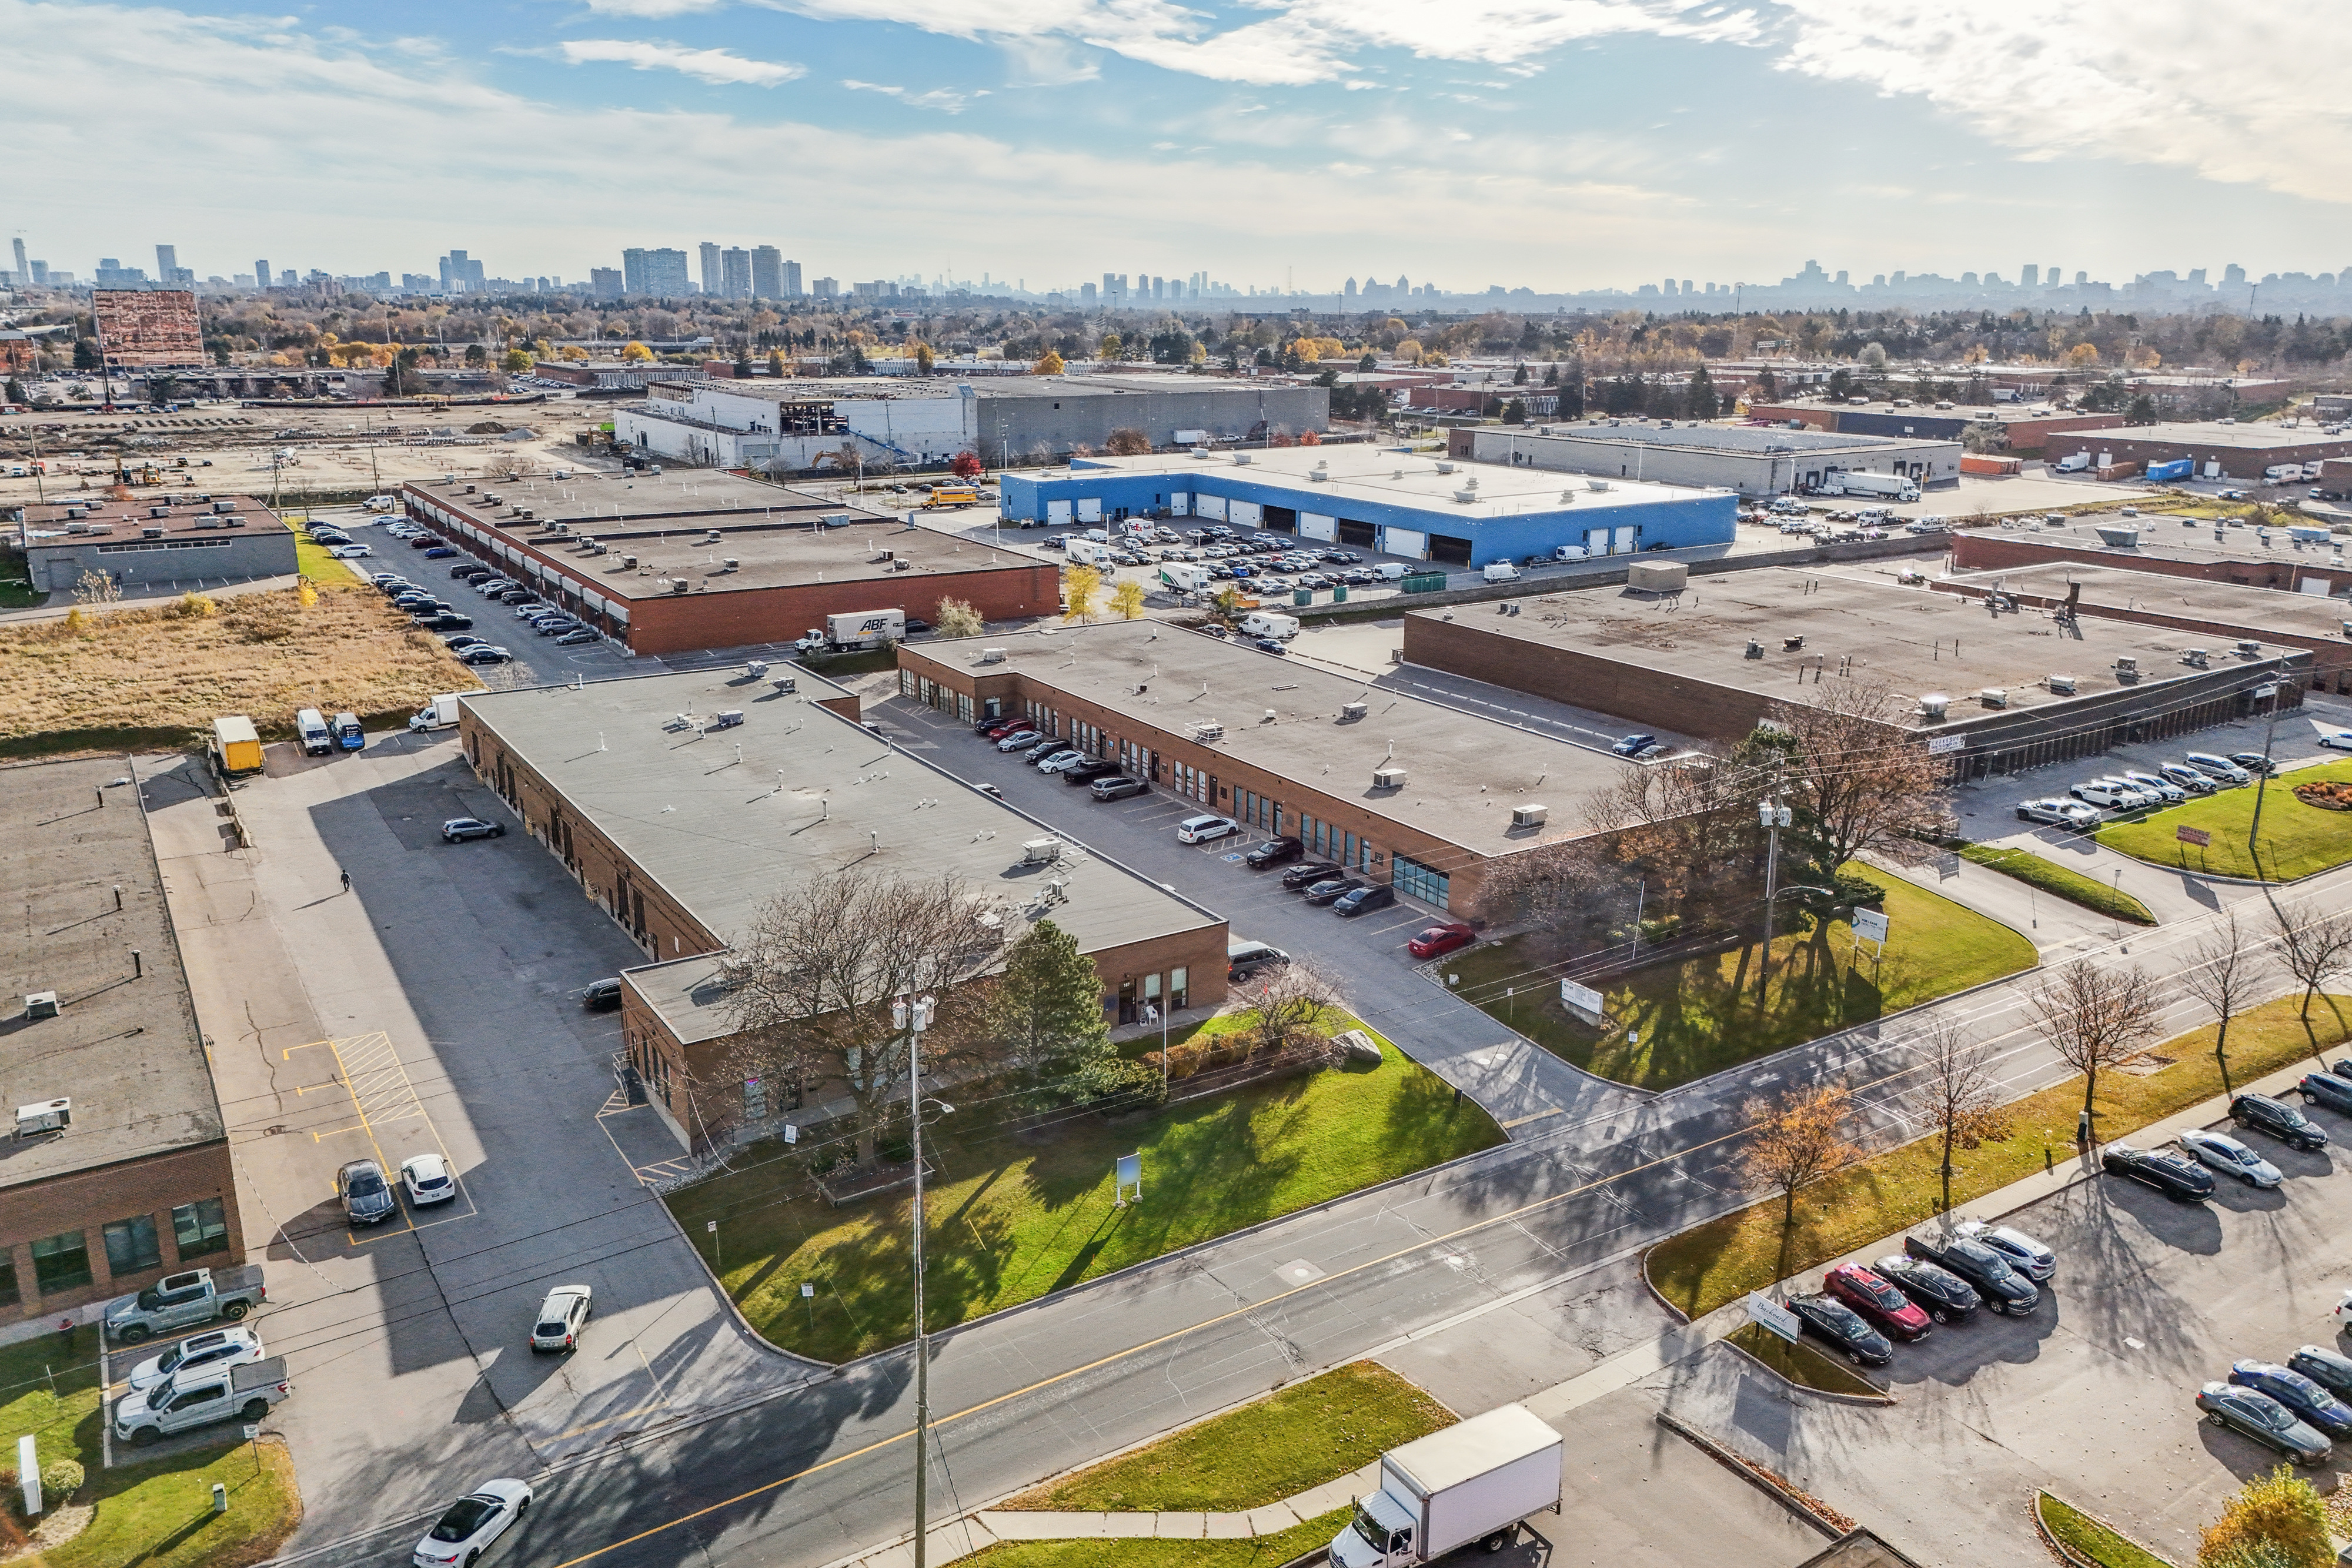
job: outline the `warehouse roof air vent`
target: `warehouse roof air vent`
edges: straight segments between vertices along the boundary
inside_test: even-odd
[[[1369,704],[1362,701],[1351,701],[1342,705],[1340,716],[1343,722],[1352,722],[1360,720],[1368,715]],[[2347,625],[2347,632],[2352,634],[2352,625]]]
[[[1918,710],[1921,716],[1931,723],[1940,723],[1945,719],[1950,699],[1946,693],[1930,693],[1923,695],[1920,699]]]
[[[71,1123],[70,1098],[60,1098],[50,1101],[18,1106],[16,1111],[16,1135],[20,1138],[62,1133]]]
[[[1512,813],[1512,828],[1517,831],[1543,827],[1548,818],[1548,806],[1538,803],[1528,803],[1514,806]]]
[[[1409,772],[1404,765],[1391,763],[1374,768],[1373,784],[1375,789],[1400,789],[1405,784]]]
[[[2045,684],[2049,691],[2054,695],[2074,695],[2077,689],[2075,677],[2068,674],[2053,673],[2046,677]]]

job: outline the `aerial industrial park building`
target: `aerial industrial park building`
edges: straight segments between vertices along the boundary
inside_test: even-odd
[[[89,573],[107,578],[126,593],[200,591],[297,572],[297,544],[290,528],[253,496],[154,495],[128,501],[93,500],[25,507],[19,543],[35,588],[55,594],[71,593]]]
[[[1485,463],[1736,491],[1744,496],[1759,497],[1820,489],[1840,472],[1864,471],[1914,479],[1923,487],[1958,484],[1964,447],[1952,439],[1832,434],[1808,430],[1664,420],[1610,419],[1559,425],[1460,427],[1449,433],[1449,451],[1455,456]]]
[[[2276,424],[2214,421],[2147,425],[2100,432],[2094,440],[2073,437],[2052,439],[2044,453],[2054,463],[2080,453],[2090,460],[2088,466],[2099,469],[2124,467],[2143,472],[2148,465],[2188,459],[2196,476],[2231,479],[2252,484],[2265,483],[2265,470],[2286,465],[2319,465],[2325,459],[2352,456],[2352,434],[2331,435],[2319,426],[2290,428]]]
[[[1962,529],[1951,535],[1952,567],[1958,572],[1980,572],[2066,561],[2118,566],[2145,573],[2330,597],[2352,592],[2352,568],[2347,567],[2343,542],[2321,526],[2252,527],[2221,518],[2176,517],[2151,512],[2128,518],[2115,514],[2065,518],[2057,527]]]

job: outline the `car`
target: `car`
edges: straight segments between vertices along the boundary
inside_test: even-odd
[[[1799,1318],[1803,1330],[1829,1342],[1855,1364],[1884,1365],[1892,1361],[1892,1345],[1888,1339],[1843,1302],[1824,1293],[1792,1298],[1784,1304]]]
[[[454,652],[461,652],[467,647],[480,645],[488,646],[485,639],[467,632],[446,636],[442,639],[444,645]]]
[[[2039,1289],[2011,1268],[2000,1253],[1977,1240],[1956,1235],[1912,1236],[1905,1238],[1905,1253],[1936,1264],[1958,1277],[1974,1288],[1988,1308],[1998,1313],[2025,1315],[2039,1306]]]
[[[1333,876],[1308,885],[1302,895],[1309,904],[1326,905],[1333,904],[1342,896],[1366,885],[1360,879],[1343,876]]]
[[[1092,780],[1087,788],[1097,801],[1108,801],[1143,794],[1149,791],[1149,784],[1145,780],[1122,775],[1116,774]]]
[[[585,1009],[594,1011],[610,1011],[620,1007],[623,998],[622,981],[618,977],[597,979],[582,989],[582,1004]]]
[[[1265,841],[1245,853],[1244,862],[1255,871],[1302,858],[1304,851],[1303,841],[1295,836],[1281,836]]]
[[[2298,1082],[2296,1090],[2306,1104],[2318,1103],[2344,1114],[2352,1115],[2352,1079],[2335,1071],[2305,1074]]]
[[[440,547],[436,537],[428,533],[418,533],[407,538],[406,541],[412,549],[425,549]]]
[[[2243,786],[2252,783],[2252,775],[2232,760],[2213,754],[2191,753],[2185,758],[2187,764],[2211,778],[2224,787]]]
[[[1986,1245],[2000,1254],[2019,1272],[2038,1283],[2053,1278],[2057,1264],[2054,1252],[2028,1234],[2009,1226],[1968,1219],[1953,1226],[1954,1234]]]
[[[531,628],[535,634],[543,637],[557,637],[573,631],[582,629],[581,624],[577,620],[568,616],[543,619],[533,623]]]
[[[592,1311],[592,1288],[585,1284],[558,1285],[550,1291],[537,1312],[530,1340],[532,1351],[567,1351],[576,1348],[578,1337],[584,1330]]]
[[[2278,770],[2276,763],[2265,754],[2249,751],[2229,753],[2229,759],[2251,775],[2275,775]]]
[[[1650,746],[1656,743],[1656,737],[1646,734],[1633,734],[1622,737],[1612,745],[1611,749],[1616,755],[1622,757],[1633,757]]]
[[[379,571],[366,574],[366,580],[373,585],[382,590],[391,584],[403,580],[395,573]]]
[[[978,730],[979,735],[983,738],[992,742],[1003,739],[1029,727],[1025,722],[1001,718],[985,722]]]
[[[1901,1254],[1894,1254],[1874,1260],[1870,1270],[1894,1286],[1927,1312],[1935,1322],[1945,1324],[1963,1321],[1976,1311],[1982,1299],[1966,1281],[1931,1262]]]
[[[1409,955],[1416,960],[1425,960],[1468,946],[1476,941],[1476,933],[1470,925],[1456,922],[1425,928],[1408,940],[1406,945]]]
[[[1823,1292],[1841,1301],[1889,1335],[1913,1342],[1929,1333],[1932,1320],[1928,1312],[1907,1298],[1897,1287],[1871,1270],[1857,1264],[1841,1264],[1828,1270],[1823,1280]]]
[[[1289,649],[1280,639],[1271,637],[1259,637],[1250,640],[1250,645],[1264,653],[1278,655],[1287,655]]]
[[[2192,1129],[2179,1135],[2175,1142],[2184,1152],[2216,1172],[2233,1176],[2255,1188],[2274,1188],[2283,1180],[2279,1169],[2233,1136],[2200,1129]]]
[[[236,1365],[265,1359],[264,1346],[253,1330],[239,1326],[202,1333],[181,1339],[158,1354],[135,1364],[126,1380],[132,1390],[142,1392],[181,1370]]]
[[[2327,1145],[2328,1134],[2302,1112],[2278,1099],[2261,1094],[2246,1093],[2236,1096],[2231,1103],[2231,1117],[2239,1126],[2256,1130],[2300,1150],[2312,1151]]]
[[[2149,789],[2118,775],[2108,775],[2093,781],[2105,786],[2123,799],[2127,809],[2137,809],[2156,806],[2163,803],[2160,792]]]
[[[2129,771],[2119,775],[2123,779],[2140,788],[2145,792],[2151,792],[2164,804],[2176,804],[2185,800],[2188,792],[2184,787],[2152,773],[2142,771]]]
[[[458,655],[460,662],[469,664],[495,664],[513,662],[511,653],[503,647],[490,644],[479,644],[467,649]]]
[[[1352,917],[1364,913],[1393,906],[1397,901],[1393,887],[1381,883],[1372,883],[1344,894],[1332,903],[1333,913],[1343,917]]]
[[[464,562],[449,570],[449,575],[452,580],[472,582],[483,578],[494,575],[491,569],[474,562]]]
[[[573,646],[600,641],[600,634],[593,629],[583,625],[576,625],[556,636],[555,643],[560,646]]]
[[[2339,730],[2324,731],[2317,738],[2317,744],[2324,748],[2352,750],[2352,730]]]
[[[1228,981],[1236,983],[1247,980],[1266,970],[1286,967],[1293,960],[1287,952],[1265,943],[1228,936]]]
[[[2299,1348],[2286,1362],[2287,1367],[2338,1395],[2352,1392],[2352,1357],[2322,1346],[2307,1344]]]
[[[470,1568],[497,1540],[525,1515],[531,1500],[530,1488],[520,1479],[492,1479],[446,1509],[413,1552],[413,1568]]]
[[[2303,1464],[2319,1464],[2333,1451],[2328,1439],[2296,1417],[2294,1414],[2268,1395],[2228,1382],[2209,1382],[2202,1385],[2194,1402],[2211,1425],[2234,1430]]]
[[[2212,1196],[2216,1186],[2215,1176],[2185,1155],[2168,1150],[2144,1150],[2125,1143],[2113,1143],[2102,1149],[2102,1169],[2140,1183],[2179,1201],[2200,1201]]]
[[[2228,1382],[2269,1396],[2305,1423],[2331,1438],[2352,1435],[2352,1408],[2314,1380],[2298,1372],[2276,1364],[2248,1358],[2233,1362]]]
[[[2162,764],[2158,770],[2164,778],[2179,787],[2189,796],[2212,794],[2219,787],[2213,778],[2183,763]]]
[[[2226,488],[2216,492],[2216,499],[2230,501],[2243,501],[2247,499],[2247,492],[2240,488]]]
[[[354,1224],[373,1224],[390,1218],[397,1209],[397,1201],[380,1167],[373,1159],[362,1158],[345,1163],[337,1173],[337,1193],[343,1205],[348,1219]]]
[[[1192,844],[1213,841],[1241,831],[1240,824],[1226,817],[1213,815],[1202,815],[1187,819],[1178,825],[1175,834],[1181,843]]]
[[[1063,747],[1048,753],[1034,764],[1040,773],[1056,774],[1066,768],[1077,765],[1087,760],[1085,753],[1074,748]]]
[[[345,544],[331,548],[328,552],[331,559],[350,559],[367,558],[373,555],[372,547],[362,544]]]
[[[2082,802],[2056,798],[2047,798],[2022,802],[2015,810],[2020,820],[2059,826],[2079,831],[2086,831],[2098,825],[2100,820],[2097,810]]]
[[[1027,728],[1018,728],[1009,732],[996,742],[996,747],[1002,753],[1009,753],[1025,748],[1045,737],[1037,730]]]
[[[412,1207],[431,1205],[454,1199],[457,1196],[458,1188],[442,1156],[436,1154],[426,1153],[414,1155],[402,1163],[399,1174]]]
[[[503,824],[477,818],[461,817],[446,821],[441,829],[445,841],[453,843],[473,839],[503,837]]]
[[[2078,800],[2095,807],[2121,810],[2131,809],[2140,803],[2137,791],[2122,791],[2101,780],[2092,780],[2071,788],[2069,793]]]
[[[1297,892],[1339,874],[1342,868],[1335,862],[1318,861],[1301,863],[1282,873],[1281,885],[1286,891]]]
[[[444,559],[455,558],[459,552],[453,548],[446,546],[435,546],[425,550],[423,559]]]
[[[1089,758],[1063,768],[1059,774],[1066,785],[1076,786],[1090,783],[1097,779],[1119,774],[1120,770],[1117,764],[1100,759]]]

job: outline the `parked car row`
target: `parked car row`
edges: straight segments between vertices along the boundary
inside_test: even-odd
[[[1884,1365],[1892,1361],[1895,1341],[1912,1342],[1927,1337],[1933,1325],[1966,1322],[1980,1305],[1996,1313],[2026,1315],[2040,1304],[2040,1284],[2054,1277],[2058,1261],[2050,1249],[2024,1232],[2009,1226],[1966,1220],[1943,1232],[1906,1237],[1903,1252],[1878,1259],[1869,1265],[1840,1264],[1825,1272],[1822,1291],[1786,1302],[1808,1333],[1826,1341],[1857,1365]]]
[[[2240,751],[2226,757],[2207,753],[2190,753],[2181,761],[2164,763],[2153,770],[2132,769],[2097,777],[2070,787],[2068,798],[2048,798],[2023,801],[2015,810],[2020,820],[2085,831],[2099,824],[2102,810],[2132,811],[2159,808],[2226,789],[2249,785],[2256,775],[2276,772],[2276,766],[2265,754]]]
[[[1094,758],[1021,720],[994,718],[979,721],[974,734],[994,743],[1000,752],[1020,755],[1047,775],[1059,777],[1066,784],[1087,787],[1092,799],[1104,802],[1150,792],[1146,780],[1127,776],[1116,763]],[[993,786],[982,785],[983,793],[999,794]]]

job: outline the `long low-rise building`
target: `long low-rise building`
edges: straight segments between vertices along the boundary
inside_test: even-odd
[[[1920,486],[1958,485],[1964,449],[1958,440],[1851,435],[1747,424],[1614,418],[1550,425],[1465,427],[1449,433],[1449,452],[1482,463],[1682,486],[1727,488],[1748,497],[1822,489],[1840,473],[1864,471],[1910,479]]]
[[[2006,773],[2232,721],[2269,703],[2299,706],[2314,655],[2273,639],[2217,648],[2210,637],[2100,617],[2088,609],[2059,622],[2057,611],[1975,602],[1926,588],[1788,567],[1705,577],[1677,594],[1611,587],[1527,597],[1509,613],[1415,612],[1405,616],[1402,660],[1685,734],[1734,741],[1832,682],[1874,683],[1898,699],[1885,732],[1950,757],[1956,779]]]
[[[850,866],[925,881],[949,873],[996,905],[1010,934],[1047,916],[1072,934],[1097,967],[1108,1018],[1129,1022],[1143,1006],[1214,1009],[1226,995],[1225,920],[1123,867],[1056,837],[1050,829],[882,740],[856,721],[856,696],[802,672],[790,692],[749,676],[700,672],[463,696],[459,737],[468,762],[646,954],[647,965],[624,972],[623,1034],[629,1059],[655,1102],[698,1150],[754,1134],[805,1107],[821,1108],[841,1085],[745,1081],[729,1049],[740,1030],[719,975],[727,950],[748,932],[762,903]]]
[[[2055,525],[1966,528],[1951,535],[1952,566],[1958,573],[2013,570],[2062,561],[2123,566],[2147,573],[2328,597],[2352,592],[2352,569],[2346,566],[2345,541],[2320,524],[2266,527],[2231,520],[2148,513],[2129,517],[2115,512],[2063,518]]]
[[[91,573],[110,580],[117,588],[129,592],[202,590],[297,572],[297,545],[291,528],[260,500],[243,495],[156,494],[128,500],[98,499],[26,506],[18,530],[32,584],[51,593],[70,593]]]
[[[1300,836],[1311,854],[1460,917],[1481,914],[1487,875],[1495,862],[1537,845],[1586,834],[1581,804],[1614,781],[1624,765],[1606,753],[1383,689],[1337,673],[1163,623],[1129,622],[900,646],[900,695],[971,721],[993,714],[1020,717],[1209,814],[1230,816],[1255,832]]]
[[[2233,479],[2248,483],[2300,483],[2306,464],[2315,471],[2325,459],[2352,455],[2352,434],[2332,435],[2318,426],[2290,427],[2276,423],[2208,421],[2161,423],[2100,432],[2094,437],[2053,437],[2044,445],[2045,455],[2055,464],[2081,458],[2083,465],[2099,469],[2130,466],[2142,471],[2150,464],[2189,459],[2196,477]],[[2290,465],[2297,470],[2293,475],[2273,473]]]
[[[663,653],[787,642],[824,626],[826,616],[896,609],[911,618],[934,621],[943,598],[970,603],[989,622],[1055,613],[1060,605],[1059,568],[1017,551],[999,549],[779,486],[728,474],[696,473],[535,477],[506,482],[450,480],[402,486],[405,512],[457,545],[638,653]]]
[[[1749,416],[1785,425],[1792,422],[1820,432],[1853,435],[1960,441],[1972,427],[1999,430],[2002,440],[2000,450],[2024,455],[2040,455],[2053,440],[2078,433],[2119,428],[2125,422],[2119,413],[2083,413],[2041,406],[2026,408],[2011,405],[1899,405],[1892,400],[1859,405],[1832,402],[1808,402],[1750,405]]]
[[[1132,517],[1180,517],[1278,531],[1446,566],[1471,568],[1551,556],[1563,546],[1580,555],[1618,555],[1731,542],[1737,532],[1737,498],[1730,491],[1612,480],[1573,480],[1368,445],[1329,445],[1254,452],[1094,458],[1074,461],[1066,470],[1009,471],[1000,480],[1000,511],[1008,521],[1046,524],[1110,522]]]

